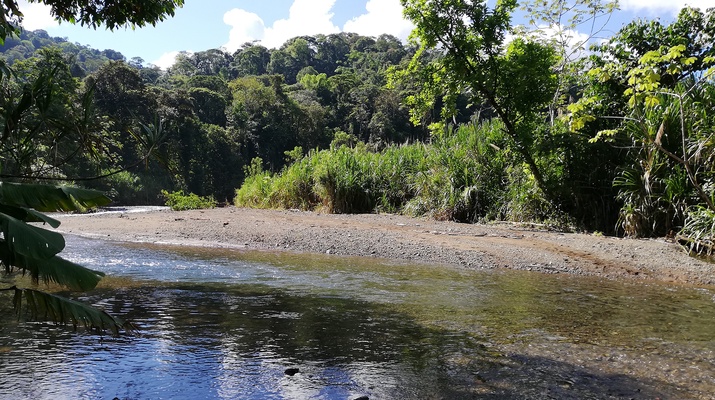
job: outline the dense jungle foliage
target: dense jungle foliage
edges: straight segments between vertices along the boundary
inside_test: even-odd
[[[11,129],[13,141],[0,148],[0,178],[6,181],[70,181],[107,192],[116,202],[128,205],[162,203],[161,191],[181,191],[247,206],[316,209],[332,212],[400,212],[465,222],[496,220],[543,222],[561,227],[635,236],[682,234],[685,241],[709,248],[714,228],[713,80],[715,13],[686,7],[672,23],[636,19],[589,51],[564,33],[607,18],[615,4],[603,2],[537,2],[521,4],[534,20],[533,26],[514,26],[515,1],[503,0],[494,7],[472,2],[404,0],[405,14],[417,27],[408,45],[391,36],[367,37],[349,33],[295,37],[274,50],[249,42],[232,54],[219,49],[179,54],[175,64],[166,71],[111,50],[99,51],[36,31],[8,38],[0,50],[12,73],[3,74],[1,110],[6,133]],[[570,21],[558,35],[546,35],[537,28],[557,20]]]

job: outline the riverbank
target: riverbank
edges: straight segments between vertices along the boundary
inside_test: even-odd
[[[622,279],[662,281],[698,285],[715,285],[715,265],[688,256],[679,245],[660,239],[624,239],[594,235],[551,232],[508,224],[462,224],[386,214],[335,215],[289,210],[262,210],[227,207],[214,209],[177,212],[165,209],[140,212],[121,212],[55,216],[63,223],[59,229],[64,233],[111,240],[199,246],[228,247],[241,249],[322,253],[338,255],[376,257],[409,262],[456,265],[467,268],[505,268],[553,273],[564,273]]]

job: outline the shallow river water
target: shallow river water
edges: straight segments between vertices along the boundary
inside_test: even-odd
[[[113,338],[42,323],[17,322],[12,316],[9,297],[0,297],[0,399],[358,399],[524,399],[662,399],[715,398],[715,291],[711,288],[620,282],[599,279],[509,271],[470,271],[441,266],[411,265],[379,260],[312,255],[124,244],[69,237],[65,257],[108,274],[98,290],[77,297],[132,320],[140,329],[136,335]]]

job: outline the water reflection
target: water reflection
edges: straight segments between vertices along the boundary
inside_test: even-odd
[[[711,290],[623,284],[607,281],[517,273],[474,272],[400,264],[384,265],[372,260],[179,248],[173,249],[129,246],[70,238],[68,253],[70,258],[110,274],[106,286],[81,298],[133,319],[143,329],[138,337],[105,338],[75,333],[45,324],[18,324],[11,318],[3,318],[0,335],[0,398],[149,398],[350,399],[365,395],[372,399],[488,398],[706,398],[715,388],[715,312]],[[9,302],[0,300],[0,316],[9,315]],[[285,374],[287,368],[298,368],[294,375]]]
[[[28,398],[62,397],[65,392],[81,398],[113,397],[128,398],[309,398],[340,399],[368,395],[372,398],[404,398],[405,393],[426,396],[452,391],[449,379],[443,382],[425,378],[433,375],[430,370],[440,377],[440,353],[455,346],[436,332],[421,328],[404,316],[365,303],[341,299],[290,295],[273,290],[238,287],[188,286],[137,289],[124,292],[134,303],[126,315],[145,328],[141,337],[112,339],[70,335],[66,331],[41,325],[18,327],[10,332],[3,329],[2,337],[25,336],[5,343],[13,349],[2,355],[3,376],[13,378],[0,386],[0,397],[12,395]],[[111,296],[113,291],[99,291],[87,299],[94,300]],[[106,303],[126,309],[123,299],[116,297]],[[284,373],[287,368],[298,368],[300,372],[290,377]],[[42,377],[39,387],[33,384],[35,377]],[[469,342],[474,346],[474,338],[460,338]],[[24,369],[30,360],[32,371]]]

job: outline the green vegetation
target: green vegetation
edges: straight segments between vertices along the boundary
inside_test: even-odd
[[[405,15],[416,24],[412,42],[405,44],[391,36],[366,37],[349,33],[295,37],[274,50],[250,42],[231,54],[218,49],[181,54],[167,72],[109,50],[96,51],[36,32],[10,36],[0,49],[14,74],[3,74],[1,108],[7,134],[14,143],[0,149],[1,180],[74,181],[110,193],[124,204],[161,204],[163,191],[188,193],[245,206],[314,209],[337,213],[398,212],[464,222],[502,220],[539,222],[564,228],[633,236],[675,235],[680,232],[684,242],[708,240],[701,229],[688,229],[703,208],[715,212],[713,118],[715,13],[686,7],[672,24],[641,20],[633,21],[585,54],[586,41],[574,44],[566,30],[591,28],[588,37],[602,36],[598,29],[617,5],[609,0],[525,2],[521,5],[532,21],[529,26],[515,26],[511,19],[518,5],[512,0],[487,3],[458,0],[403,0]],[[558,22],[568,23],[555,36],[540,29]],[[168,16],[181,1],[159,3]]]
[[[113,164],[113,149],[123,145],[106,131],[110,121],[95,112],[94,85],[81,83],[60,49],[39,45],[34,57],[15,60],[11,69],[5,59],[0,60],[0,119],[2,130],[0,137],[0,258],[5,274],[28,274],[35,286],[41,281],[58,284],[72,291],[87,291],[95,288],[103,274],[65,260],[57,255],[66,247],[62,234],[28,223],[42,223],[57,228],[60,222],[42,213],[53,211],[83,211],[108,204],[111,200],[98,191],[41,183],[49,181],[71,181],[79,177],[78,171],[97,171],[98,175],[113,176],[126,170],[122,168],[109,173],[99,172]],[[85,304],[31,288],[21,288],[16,285],[0,290],[13,293],[13,304],[18,317],[27,314],[35,318],[48,319],[57,323],[77,325],[118,334],[120,329],[131,329],[131,324]],[[114,4],[89,5],[85,2],[44,0],[52,9],[53,15],[62,20],[96,26],[103,23],[111,29],[126,24],[139,26],[155,22],[173,14],[174,7],[183,4],[183,0],[163,1],[141,1],[141,12],[136,12],[130,1]],[[0,44],[17,33],[23,16],[15,0],[4,0],[0,25]],[[143,159],[154,152],[154,142]]]
[[[607,45],[598,46],[588,59],[575,57],[566,40],[542,40],[533,30],[504,46],[505,35],[514,31],[509,18],[517,4],[501,1],[492,11],[483,3],[403,1],[407,14],[416,24],[419,47],[410,59],[389,70],[387,88],[402,91],[405,104],[411,105],[411,121],[430,128],[430,141],[407,144],[354,141],[350,132],[336,131],[331,149],[315,150],[274,174],[255,168],[237,192],[236,205],[263,207],[318,208],[330,212],[400,212],[466,222],[497,219],[544,222],[561,227],[637,236],[663,235],[680,231],[682,241],[693,248],[707,248],[711,232],[702,227],[709,220],[703,210],[713,211],[713,120],[706,110],[713,109],[713,71],[715,52],[706,38],[713,34],[713,13],[685,8],[674,23],[666,27],[655,21],[635,21],[625,26]],[[536,18],[550,18],[564,12],[576,26],[609,13],[614,4],[578,2],[570,12],[557,1],[540,10],[538,3],[528,6]],[[471,121],[463,121],[466,103],[479,104]],[[303,79],[307,86],[315,86],[318,80]],[[437,110],[442,117],[433,119]]]
[[[98,192],[70,187],[43,185],[20,184],[0,182],[0,232],[2,236],[0,243],[0,258],[7,274],[17,271],[29,275],[36,285],[40,281],[62,285],[73,291],[85,291],[93,289],[99,282],[103,274],[68,261],[58,256],[65,246],[64,237],[60,234],[29,223],[37,221],[57,229],[61,222],[41,213],[41,211],[70,211],[83,210],[107,204],[110,200]],[[115,334],[121,329],[130,329],[131,325],[118,318],[84,304],[30,288],[21,288],[14,286],[0,290],[13,292],[13,303],[19,317],[23,310],[36,318],[49,319],[59,323],[69,323],[75,326],[81,325],[102,330],[108,330]]]
[[[254,159],[246,174],[246,181],[236,193],[235,204],[239,206],[266,208],[294,208],[338,213],[397,212],[415,215],[429,215],[438,219],[466,222],[500,219],[519,221],[543,220],[553,215],[548,204],[538,196],[538,188],[526,169],[507,169],[511,156],[499,147],[506,139],[500,121],[474,122],[455,128],[448,127],[434,137],[431,144],[420,143],[390,146],[379,152],[372,151],[363,144],[352,147],[344,145],[320,151],[313,151],[286,167],[279,174],[271,174],[262,168],[260,159]]]
[[[166,198],[166,205],[170,207],[173,210],[177,211],[201,209],[214,208],[218,205],[216,201],[212,196],[205,197],[201,197],[193,193],[186,194],[182,191],[178,191],[170,193],[166,191],[162,191],[162,195]]]

